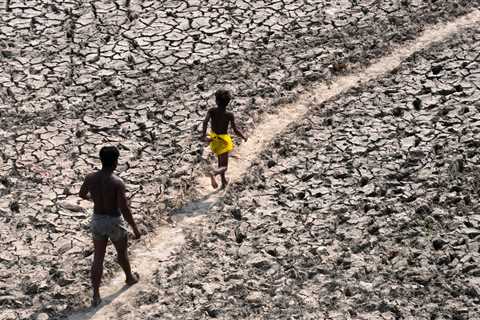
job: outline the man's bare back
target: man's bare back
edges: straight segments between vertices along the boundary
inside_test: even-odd
[[[107,174],[102,171],[98,171],[91,174],[86,178],[86,182],[91,198],[94,204],[94,214],[102,214],[118,216],[120,215],[120,209],[119,207],[121,195],[120,196],[121,191],[125,189],[124,183],[120,178],[113,174]]]

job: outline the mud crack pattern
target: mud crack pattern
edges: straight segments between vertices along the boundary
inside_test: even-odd
[[[478,195],[478,154],[480,57],[477,48],[480,42],[479,29],[468,31],[432,48],[415,54],[386,78],[371,82],[312,109],[308,117],[273,142],[270,149],[226,198],[210,221],[208,231],[191,235],[189,243],[175,261],[160,268],[155,287],[138,297],[137,307],[122,312],[134,316],[197,319],[206,318],[295,319],[475,319],[479,313],[480,285],[478,278],[480,223]]]
[[[333,80],[336,75],[352,71],[388,51],[391,46],[415,37],[425,24],[446,20],[479,7],[479,1],[289,1],[93,1],[28,1],[0,0],[0,230],[0,277],[8,280],[0,289],[1,314],[5,319],[28,318],[40,312],[55,315],[82,304],[85,290],[88,286],[89,261],[91,252],[87,228],[89,204],[79,201],[75,194],[84,175],[98,165],[96,155],[100,145],[109,143],[120,146],[122,156],[121,175],[126,181],[132,197],[132,205],[143,228],[151,231],[168,210],[178,205],[179,190],[187,194],[193,180],[192,173],[208,158],[196,142],[199,122],[210,105],[212,92],[221,86],[229,86],[235,93],[234,108],[245,128],[252,128],[264,112],[273,111],[279,103],[291,100],[310,83]],[[111,271],[115,261],[109,256],[106,269]]]

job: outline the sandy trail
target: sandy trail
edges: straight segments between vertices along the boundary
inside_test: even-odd
[[[303,118],[311,105],[318,105],[347,90],[388,73],[397,68],[401,62],[416,52],[430,46],[434,43],[441,41],[467,27],[480,24],[480,11],[476,10],[471,13],[446,24],[441,24],[428,27],[417,39],[400,47],[393,48],[391,53],[356,74],[338,77],[335,82],[328,84],[319,84],[313,87],[303,94],[293,103],[281,107],[277,113],[265,116],[262,121],[250,135],[250,139],[237,149],[236,157],[231,159],[229,172],[229,176],[232,182],[241,178],[253,161],[272,139],[283,131],[290,124]],[[124,287],[124,276],[121,272],[108,283],[101,287],[103,302],[101,306],[95,309],[90,308],[69,316],[70,320],[91,319],[118,319],[117,311],[120,306],[128,305],[139,291],[147,289],[153,275],[158,268],[158,264],[171,258],[174,250],[180,248],[183,243],[186,230],[194,228],[201,228],[206,219],[205,215],[214,204],[222,198],[224,192],[212,192],[208,178],[199,178],[198,183],[201,199],[190,203],[180,210],[179,215],[175,217],[176,227],[164,226],[159,228],[156,233],[151,235],[137,244],[131,249],[132,261],[132,267],[140,273],[141,279],[139,283],[129,288]]]

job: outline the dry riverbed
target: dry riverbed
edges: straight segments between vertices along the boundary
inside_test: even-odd
[[[261,319],[461,319],[476,319],[479,315],[480,291],[479,244],[480,234],[478,157],[480,121],[480,58],[477,50],[480,39],[478,27],[414,55],[397,70],[385,78],[370,82],[322,105],[313,107],[309,116],[273,141],[271,147],[211,213],[206,231],[191,234],[183,250],[174,261],[162,265],[151,288],[138,296],[132,308],[119,308],[118,316],[129,317],[176,319],[238,318]]]
[[[209,158],[196,141],[199,124],[216,88],[227,85],[236,95],[233,107],[244,127],[252,130],[264,114],[293,99],[313,83],[333,81],[338,75],[354,71],[422,31],[424,25],[448,20],[479,7],[479,1],[361,1],[288,1],[194,1],[99,1],[92,4],[81,1],[33,1],[27,7],[23,1],[0,0],[0,225],[0,319],[57,318],[87,303],[91,249],[87,225],[91,206],[75,197],[84,174],[98,166],[96,158],[99,146],[109,143],[121,147],[122,176],[128,184],[136,217],[146,232],[165,222],[168,213],[188,200],[193,180]],[[419,54],[388,79],[363,87],[315,109],[310,119],[273,143],[272,148],[228,198],[224,208],[214,215],[210,233],[194,236],[172,265],[161,266],[157,284],[138,299],[139,309],[125,311],[125,317],[132,312],[145,316],[163,312],[173,318],[207,315],[277,314],[282,307],[285,317],[310,309],[312,316],[324,311],[405,314],[414,309],[421,317],[435,307],[415,307],[410,303],[439,296],[461,292],[450,304],[440,304],[439,318],[457,314],[466,318],[475,311],[467,305],[479,288],[473,284],[466,295],[455,287],[466,288],[475,273],[475,210],[476,197],[464,190],[474,190],[475,141],[475,104],[478,99],[478,58],[474,54],[479,30],[458,37],[436,49]],[[422,261],[433,262],[430,283],[436,289],[448,279],[440,267],[457,271],[467,282],[458,281],[432,295],[408,284],[414,275],[403,273],[404,285],[387,266],[396,259],[421,274]],[[380,294],[373,278],[361,278],[362,261],[386,284],[394,284],[380,306],[374,298]],[[406,307],[391,302],[403,293],[420,292],[421,298],[407,299]],[[358,309],[357,292],[373,297],[372,306]],[[312,275],[301,273],[311,263],[325,271]],[[117,268],[112,255],[106,261],[107,278]],[[455,234],[463,224],[468,233],[456,246]],[[194,283],[204,275],[212,284],[206,289]],[[227,217],[235,209],[247,220],[240,222]],[[300,239],[304,233],[317,235],[311,245],[302,245],[313,239]],[[340,299],[348,284],[353,284],[348,299]],[[438,250],[426,246],[439,237]],[[277,264],[261,265],[265,255]],[[358,281],[366,284],[360,291]],[[177,291],[167,299],[164,294]]]

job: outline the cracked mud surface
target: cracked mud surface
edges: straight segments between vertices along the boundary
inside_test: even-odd
[[[96,158],[100,144],[113,143],[121,147],[122,174],[132,195],[132,207],[144,229],[151,230],[163,220],[166,212],[178,205],[177,190],[187,191],[193,172],[207,159],[196,142],[198,127],[206,109],[212,104],[211,95],[218,87],[228,85],[235,93],[234,109],[246,129],[252,128],[264,112],[272,110],[280,103],[290,100],[311,83],[333,80],[337,74],[349,72],[383,54],[393,45],[415,37],[423,25],[452,18],[479,6],[479,1],[436,1],[432,4],[421,1],[367,1],[354,6],[348,1],[281,1],[271,2],[249,1],[222,2],[202,1],[126,2],[98,1],[93,4],[71,1],[43,1],[29,2],[0,0],[0,139],[2,146],[0,153],[0,278],[5,279],[0,287],[1,316],[5,319],[35,318],[39,311],[54,316],[85,303],[85,293],[89,286],[90,241],[86,226],[90,215],[89,204],[79,201],[75,194],[84,175],[98,165]],[[459,85],[446,83],[444,87],[431,89],[447,93]],[[114,260],[110,256],[106,261],[106,271],[113,270]],[[420,105],[440,104],[433,98],[425,98]],[[477,92],[474,86],[462,88],[463,93]],[[405,114],[403,107],[392,100],[399,109],[391,112]],[[448,139],[457,137],[445,131]],[[322,167],[320,159],[311,161]],[[356,100],[349,107],[360,106]],[[452,100],[450,107],[459,107]],[[342,111],[348,101],[340,104]],[[435,76],[447,72],[442,69]],[[433,77],[425,85],[437,80]]]
[[[207,231],[191,234],[184,251],[174,261],[161,266],[151,290],[145,291],[130,308],[120,308],[118,315],[124,317],[205,319],[210,318],[293,319],[476,319],[480,313],[479,250],[480,229],[478,169],[480,80],[479,29],[474,29],[412,56],[394,73],[313,108],[309,116],[276,139],[242,182],[237,184],[211,217]]]

